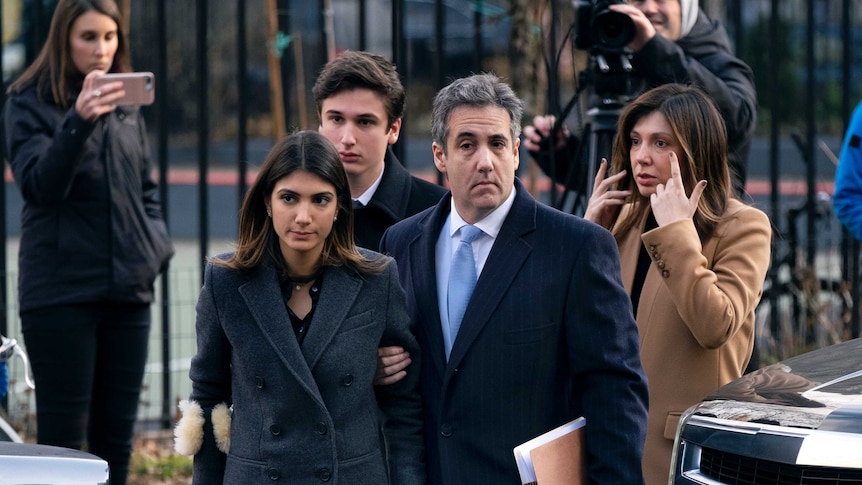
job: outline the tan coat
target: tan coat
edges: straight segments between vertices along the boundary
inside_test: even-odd
[[[754,312],[762,293],[762,287],[770,261],[771,228],[767,216],[761,211],[733,199],[713,238],[702,247],[692,220],[680,221],[642,233],[645,219],[620,241],[622,279],[627,291],[631,291],[641,245],[645,244],[653,261],[645,279],[636,316],[640,337],[642,363],[648,378],[650,401],[648,425],[643,462],[644,475],[648,485],[667,483],[674,435],[681,413],[720,386],[740,376],[748,363],[753,348]]]

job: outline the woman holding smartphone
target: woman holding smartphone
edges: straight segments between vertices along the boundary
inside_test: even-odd
[[[88,450],[109,462],[112,485],[126,484],[133,434],[146,359],[154,279],[165,268],[173,252],[157,197],[143,117],[136,108],[115,105],[125,94],[119,81],[95,88],[93,80],[107,72],[130,72],[127,38],[121,29],[120,12],[114,0],[60,0],[53,15],[47,40],[35,62],[10,86],[2,120],[5,155],[24,201],[19,254],[19,309],[24,339],[36,379],[38,443]]]

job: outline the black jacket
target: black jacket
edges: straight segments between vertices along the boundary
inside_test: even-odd
[[[120,107],[92,123],[81,118],[74,109],[62,110],[51,101],[39,101],[35,87],[31,87],[9,97],[4,108],[2,123],[5,156],[24,201],[21,217],[21,235],[19,253],[19,287],[20,311],[62,304],[93,302],[152,302],[153,284],[158,273],[166,268],[173,251],[157,197],[157,185],[152,178],[148,143],[143,119],[138,109]]]
[[[663,84],[678,83],[700,87],[712,98],[721,113],[728,131],[728,155],[734,189],[737,194],[743,194],[746,177],[748,153],[756,124],[756,95],[753,73],[749,66],[733,55],[725,29],[718,21],[711,20],[700,10],[696,23],[688,35],[674,42],[657,35],[632,57],[631,62],[634,69],[632,80],[632,92],[639,94]],[[573,137],[568,144],[567,153],[558,153],[555,159],[555,179],[564,182],[573,190],[581,190],[585,181],[593,181],[594,174],[586,174],[588,152],[587,143],[580,143],[583,137]],[[546,154],[532,153],[546,174],[550,174],[549,158]],[[570,163],[574,159],[581,163]]]
[[[384,231],[393,224],[436,204],[448,191],[443,187],[411,175],[403,166],[391,150],[387,150],[382,180],[367,206],[354,208],[354,238],[357,246],[377,250]]]

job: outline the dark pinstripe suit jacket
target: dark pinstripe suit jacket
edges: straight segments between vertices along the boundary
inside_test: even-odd
[[[421,378],[429,484],[520,484],[512,447],[583,414],[587,419],[589,474],[594,483],[642,484],[641,459],[647,419],[647,386],[639,359],[638,336],[629,298],[621,285],[618,252],[612,234],[596,225],[536,202],[516,179],[517,196],[493,246],[470,301],[449,359],[445,360],[436,286],[435,245],[450,208],[450,194],[443,198],[438,205],[392,226],[385,234],[380,248],[398,261],[400,280],[407,293],[408,311],[422,351]]]

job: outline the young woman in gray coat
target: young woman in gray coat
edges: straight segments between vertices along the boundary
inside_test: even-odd
[[[396,385],[373,388],[378,346],[397,345],[418,353],[418,346],[410,331],[403,290],[398,281],[396,265],[389,257],[355,247],[352,234],[353,216],[348,182],[337,151],[322,135],[307,130],[290,135],[273,147],[242,205],[237,251],[210,260],[198,303],[196,327],[198,350],[189,372],[194,385],[190,400],[180,404],[184,415],[176,430],[178,452],[194,455],[194,484],[316,483],[323,482],[346,484],[423,484],[425,475],[418,371]]]

